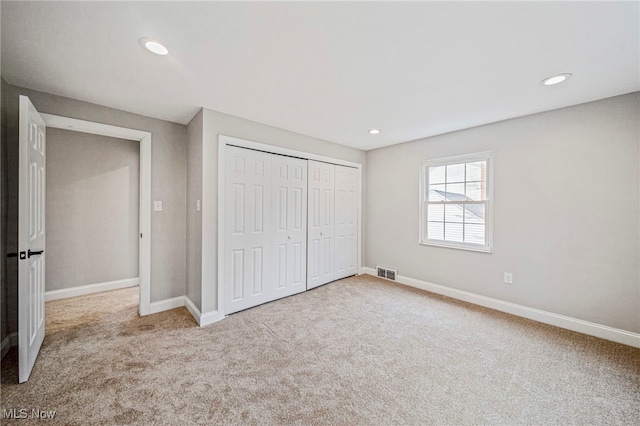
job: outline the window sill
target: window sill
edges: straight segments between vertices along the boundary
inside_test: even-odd
[[[435,241],[419,241],[419,245],[447,248],[467,251],[471,251],[492,254],[493,250],[492,246],[480,246],[451,243]]]

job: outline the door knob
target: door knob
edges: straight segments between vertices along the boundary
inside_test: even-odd
[[[41,255],[44,251],[45,250],[34,251],[28,250],[28,256],[29,258],[36,255]]]

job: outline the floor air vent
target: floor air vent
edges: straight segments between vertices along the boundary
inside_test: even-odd
[[[384,278],[396,281],[397,270],[385,268],[379,267],[377,267],[377,276],[383,278]]]

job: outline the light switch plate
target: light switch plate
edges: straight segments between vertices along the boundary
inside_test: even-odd
[[[163,210],[162,203],[162,201],[154,201],[154,211],[158,212]]]

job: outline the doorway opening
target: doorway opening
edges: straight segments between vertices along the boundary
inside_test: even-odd
[[[53,128],[48,128],[46,134],[46,247],[47,251],[45,271],[46,275],[45,302],[139,285],[139,163],[139,142]]]
[[[59,116],[47,114],[41,114],[47,128],[61,129],[69,131],[139,142],[139,162],[138,215],[138,260],[137,264],[138,274],[137,283],[130,280],[118,280],[104,283],[100,288],[88,288],[76,287],[77,295],[92,293],[96,290],[101,291],[111,290],[135,285],[139,285],[138,306],[139,315],[147,315],[150,311],[150,268],[151,212],[151,134],[147,132]],[[56,293],[51,292],[46,300],[54,300]],[[67,291],[66,297],[71,297]],[[125,263],[131,261],[125,259]]]

